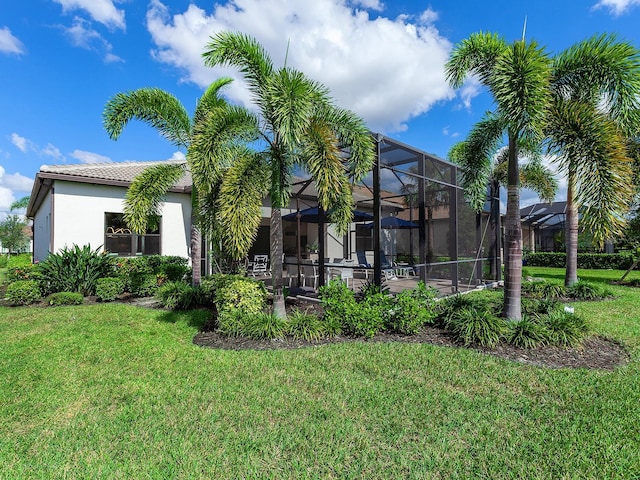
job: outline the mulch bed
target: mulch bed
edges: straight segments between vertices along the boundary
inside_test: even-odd
[[[234,350],[249,350],[294,349],[346,342],[383,342],[420,343],[459,348],[470,348],[483,353],[522,363],[549,368],[576,368],[612,370],[629,362],[630,356],[622,344],[616,341],[598,336],[593,336],[585,340],[582,346],[577,348],[568,348],[545,346],[529,349],[525,349],[506,344],[501,344],[493,348],[478,346],[465,347],[455,341],[446,330],[433,327],[425,327],[416,335],[404,335],[389,333],[380,333],[370,340],[343,336],[311,342],[289,338],[274,340],[257,340],[246,338],[226,337],[215,332],[214,324],[209,323],[194,337],[193,343],[203,347]],[[321,308],[316,304],[306,304],[308,308],[318,312]],[[305,308],[299,305],[288,305],[288,309],[294,306]]]

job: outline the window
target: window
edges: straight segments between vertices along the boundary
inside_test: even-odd
[[[374,251],[373,232],[373,228],[358,224],[356,226],[356,251]]]
[[[160,254],[160,229],[161,217],[157,221],[157,227],[153,228],[148,228],[144,235],[138,235],[132,232],[127,226],[123,218],[123,213],[105,213],[105,240],[104,245],[105,251],[123,256],[147,255]]]

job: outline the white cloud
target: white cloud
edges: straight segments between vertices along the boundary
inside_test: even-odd
[[[78,10],[84,10],[91,16],[93,20],[98,22],[110,28],[114,27],[125,30],[125,14],[123,10],[117,9],[112,0],[53,0],[63,6],[63,12]]]
[[[171,160],[185,160],[186,158],[185,154],[181,151],[178,151],[174,152],[170,159]]]
[[[468,78],[460,90],[459,95],[462,101],[462,105],[467,109],[471,109],[471,100],[475,97],[479,95],[481,91],[481,84],[476,77],[473,76]]]
[[[49,143],[39,152],[41,156],[42,155],[51,157],[58,162],[66,162],[66,158],[60,151],[57,147]]]
[[[384,5],[378,0],[354,0],[353,2],[355,6],[360,6],[364,8],[373,10],[377,11],[381,11],[384,9]]]
[[[607,8],[614,16],[618,16],[624,14],[634,6],[640,5],[640,0],[599,0],[593,7],[593,9]]]
[[[112,46],[99,32],[92,28],[91,23],[86,20],[79,17],[74,17],[73,22],[71,27],[64,29],[67,36],[71,41],[73,45],[90,51],[95,51],[104,54],[104,62],[109,63],[124,61],[119,57],[112,53]]]
[[[16,133],[12,133],[11,136],[11,143],[23,152],[26,152],[30,147],[31,149],[31,142],[24,137],[21,136]]]
[[[437,102],[454,97],[446,81],[444,71],[451,45],[428,20],[434,18],[434,14],[424,14],[423,23],[413,24],[405,17],[393,20],[380,16],[371,20],[367,11],[351,9],[346,0],[288,1],[233,0],[224,5],[216,4],[211,15],[191,3],[185,12],[170,16],[168,8],[158,0],[152,0],[147,15],[147,26],[157,47],[153,54],[158,61],[174,66],[184,71],[183,81],[192,82],[204,88],[213,80],[223,75],[240,78],[236,70],[225,68],[208,68],[203,65],[202,54],[211,36],[223,30],[239,31],[254,36],[270,54],[276,66],[283,65],[289,40],[288,64],[303,71],[312,78],[326,85],[339,105],[353,110],[364,118],[372,130],[387,132],[406,130],[406,122],[430,109]],[[249,93],[240,81],[235,81],[227,91],[230,100],[250,106]]]
[[[26,193],[30,192],[33,184],[33,180],[18,173],[12,174],[7,174],[4,168],[0,165],[0,218],[4,218],[7,212],[9,212],[11,204],[17,199],[15,192],[19,192]]]
[[[20,55],[26,52],[25,48],[22,42],[16,37],[12,34],[9,28],[5,26],[6,27],[0,28],[0,52]]]
[[[96,153],[85,151],[75,149],[70,155],[71,157],[76,159],[83,163],[87,164],[104,163],[111,163],[112,161],[110,158]]]

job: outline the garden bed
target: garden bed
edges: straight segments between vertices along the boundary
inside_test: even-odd
[[[544,346],[528,349],[520,348],[512,345],[501,343],[492,348],[479,346],[468,347],[479,352],[522,363],[550,368],[577,368],[611,370],[628,363],[630,358],[622,343],[598,336],[593,336],[586,339],[581,347],[571,348]],[[269,340],[259,340],[243,337],[227,337],[216,333],[214,323],[208,323],[193,337],[193,343],[203,347],[233,350],[295,349],[346,342],[392,342],[424,344],[462,348],[467,348],[455,341],[449,332],[435,327],[423,327],[417,335],[403,335],[385,332],[376,334],[371,340],[344,336],[340,336],[313,341],[288,338]],[[321,314],[320,304],[297,301],[287,305],[288,311],[294,308],[309,309]]]

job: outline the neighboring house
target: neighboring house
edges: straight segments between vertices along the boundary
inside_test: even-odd
[[[556,251],[560,248],[559,241],[562,236],[565,228],[566,201],[561,201],[550,203],[539,203],[529,206],[521,208],[520,212],[522,225],[523,247],[532,251],[545,252],[551,252]]]
[[[186,175],[167,194],[162,210],[159,229],[137,236],[127,228],[122,219],[123,203],[127,189],[133,179],[147,167],[161,162],[124,162],[116,163],[48,166],[44,164],[36,176],[26,216],[33,219],[33,261],[37,262],[45,259],[49,252],[54,252],[66,247],[89,244],[93,249],[103,246],[106,251],[126,256],[153,254],[173,255],[188,257],[191,180]]]

